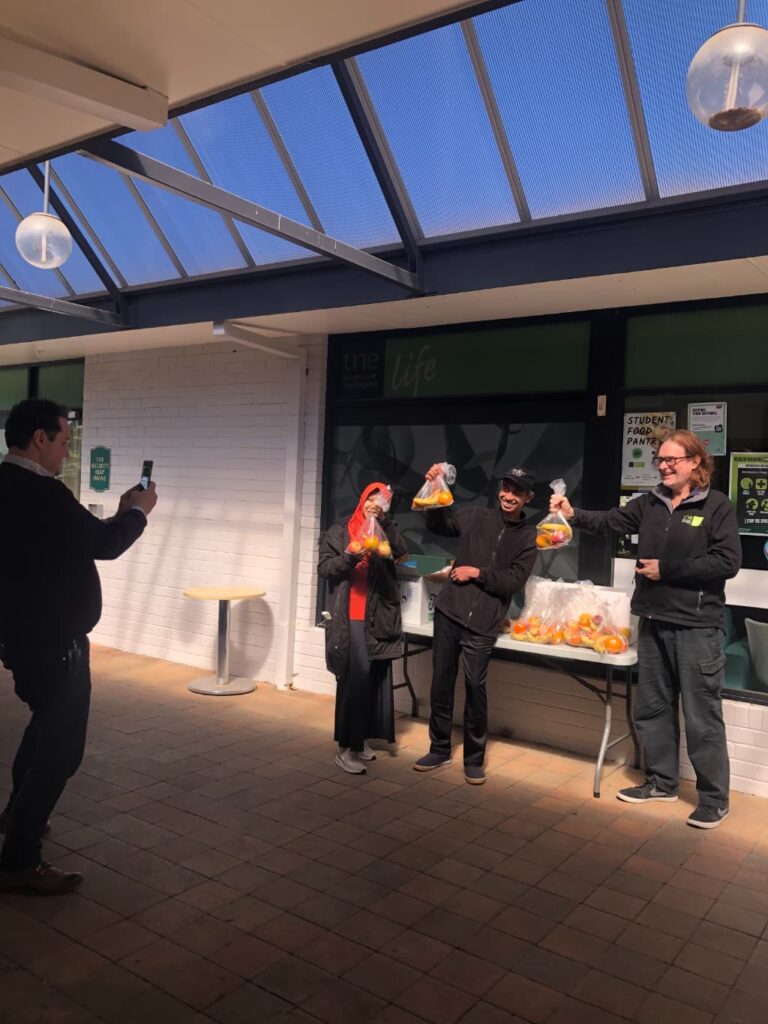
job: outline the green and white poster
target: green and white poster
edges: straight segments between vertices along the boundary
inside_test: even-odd
[[[768,536],[768,452],[756,453],[731,453],[729,496],[736,508],[740,534]]]
[[[727,402],[715,402],[713,403],[692,403],[688,405],[688,429],[697,435],[706,446],[710,456],[721,456],[726,454],[726,448]]]
[[[651,488],[656,486],[660,479],[658,471],[652,461],[662,437],[669,431],[676,428],[676,413],[672,411],[665,412],[629,413],[624,416],[624,434],[623,438],[621,488]]]

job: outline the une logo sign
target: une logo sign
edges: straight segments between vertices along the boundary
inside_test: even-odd
[[[422,382],[430,382],[435,378],[437,371],[437,360],[432,355],[431,347],[426,343],[416,351],[405,354],[398,354],[395,360],[392,373],[392,391],[397,392],[403,391],[410,392],[414,397],[418,395]]]

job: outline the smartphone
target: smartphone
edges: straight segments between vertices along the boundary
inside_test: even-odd
[[[147,490],[151,479],[153,467],[153,460],[143,460],[139,484],[139,488],[143,490]]]

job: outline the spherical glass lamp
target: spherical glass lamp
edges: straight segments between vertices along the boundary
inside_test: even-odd
[[[738,131],[757,125],[768,114],[768,31],[753,23],[739,23],[724,27],[705,42],[695,55],[688,70],[686,88],[689,107],[699,121],[710,128],[720,131]]]
[[[30,215],[20,222],[16,230],[15,237],[16,246],[21,256],[30,264],[41,269],[53,269],[62,265],[70,257],[72,249],[72,237],[67,227],[57,218],[47,213],[38,212]]]

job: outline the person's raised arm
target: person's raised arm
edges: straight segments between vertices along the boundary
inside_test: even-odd
[[[147,524],[147,518],[157,502],[155,485],[150,483],[150,489],[141,493],[141,497],[132,498],[132,508],[107,520],[98,519],[81,505],[63,483],[55,492],[57,504],[56,521],[62,536],[62,541],[70,551],[83,554],[93,559],[112,560],[123,554],[142,534]]]
[[[594,534],[603,535],[610,533],[620,535],[637,533],[648,503],[648,496],[644,494],[639,497],[631,500],[623,507],[618,507],[605,511],[591,511],[573,508],[566,496],[552,495],[550,502],[550,513],[559,513],[575,527]]]

